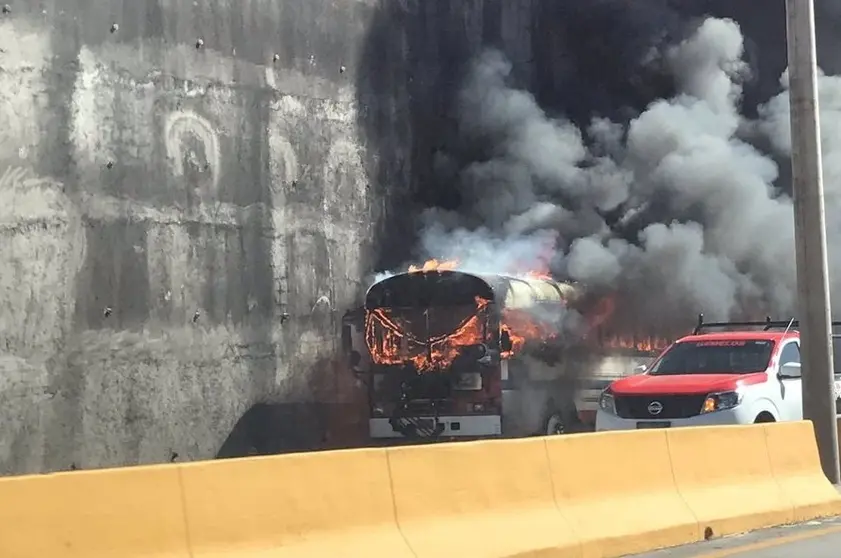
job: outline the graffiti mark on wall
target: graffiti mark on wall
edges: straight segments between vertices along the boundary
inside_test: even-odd
[[[9,166],[0,173],[0,196],[4,201],[0,206],[0,223],[4,228],[13,226],[24,225],[28,222],[39,221],[66,221],[66,216],[72,209],[72,204],[69,199],[64,193],[62,184],[54,179],[37,176],[31,169],[17,166]]]
[[[4,272],[0,274],[0,344],[20,355],[42,350],[59,341],[70,326],[68,319],[73,314],[67,310],[74,302],[76,279],[86,253],[86,237],[80,215],[72,201],[63,193],[63,185],[55,179],[37,176],[31,169],[13,166],[0,171],[0,249],[0,259]]]
[[[271,167],[272,185],[272,191],[275,196],[282,196],[284,188],[300,179],[300,170],[297,156],[294,148],[287,137],[277,134],[269,134],[270,149],[272,156],[270,163]],[[276,198],[275,203],[283,201]]]
[[[344,138],[338,138],[332,142],[324,164],[323,174],[326,184],[332,184],[330,188],[325,189],[325,199],[328,206],[334,209],[342,208],[345,213],[357,218],[362,217],[368,206],[368,185],[360,151],[359,145]]]
[[[209,189],[206,193],[215,193],[219,181],[221,156],[219,138],[212,124],[205,118],[194,111],[186,110],[179,110],[169,114],[166,119],[164,131],[164,138],[168,158],[175,176],[186,178],[193,187]]]

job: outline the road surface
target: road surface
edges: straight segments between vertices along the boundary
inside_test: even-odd
[[[637,555],[628,558],[789,558],[797,557],[808,558],[841,558],[841,517],[827,520],[809,522],[805,524],[764,530],[739,536],[724,538],[712,541]]]

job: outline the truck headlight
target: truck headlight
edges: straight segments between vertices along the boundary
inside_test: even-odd
[[[599,408],[604,411],[616,415],[615,400],[613,394],[606,390],[601,393],[599,400]]]
[[[701,412],[703,413],[707,413],[734,408],[742,402],[742,393],[738,391],[730,391],[725,392],[709,394],[704,401]]]

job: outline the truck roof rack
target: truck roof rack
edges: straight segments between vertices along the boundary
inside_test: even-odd
[[[782,321],[774,321],[768,315],[764,321],[704,322],[702,313],[698,315],[697,323],[692,334],[697,335],[706,329],[719,328],[734,328],[761,327],[763,331],[768,331],[774,329],[780,329],[799,330],[799,321],[794,319]],[[841,327],[841,321],[835,321],[831,322],[831,327]]]
[[[704,322],[704,317],[703,313],[699,313],[696,325],[692,333],[694,335],[701,333],[704,329],[721,328],[734,328],[757,327],[762,327],[765,331],[777,324],[782,324],[782,327],[788,327],[790,322],[773,322],[768,315],[764,321],[745,321],[723,322]],[[794,327],[793,323],[790,327]]]

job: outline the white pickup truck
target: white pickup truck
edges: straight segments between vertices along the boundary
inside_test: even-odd
[[[700,320],[694,333],[675,342],[639,374],[615,381],[601,394],[596,419],[596,431],[707,425],[734,424],[801,420],[803,416],[800,347],[796,322],[754,322],[705,324]],[[841,413],[841,375],[836,375],[835,390],[837,412]],[[711,328],[733,326],[736,330],[703,333],[704,326]]]

